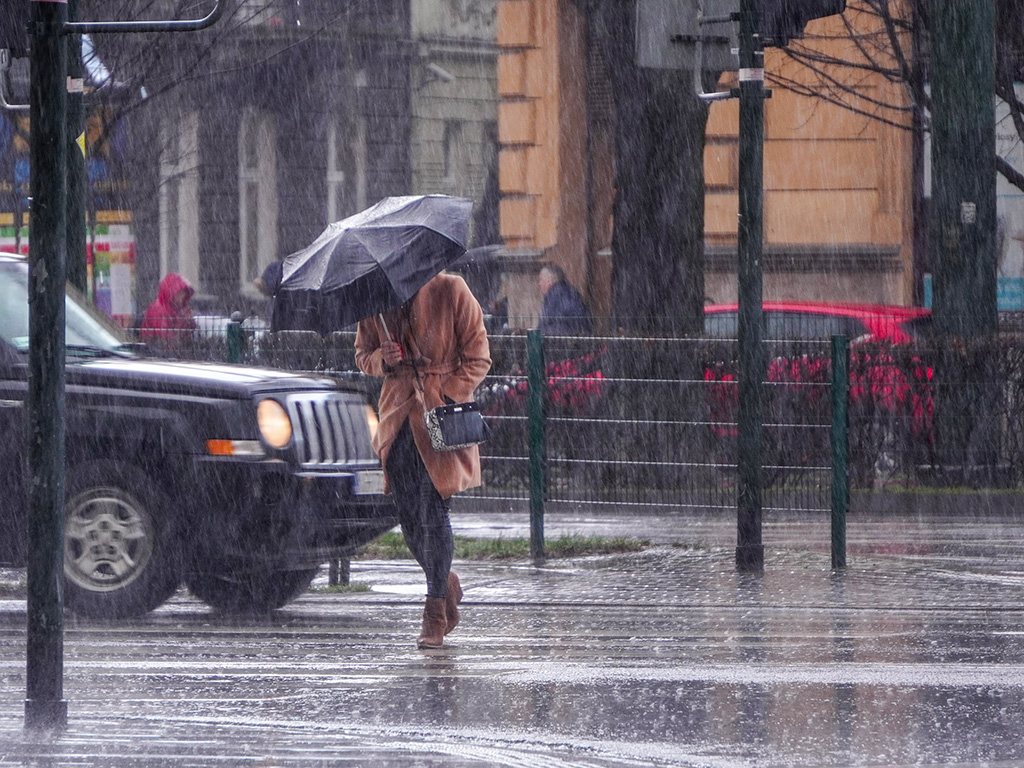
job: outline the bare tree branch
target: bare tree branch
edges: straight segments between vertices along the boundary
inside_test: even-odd
[[[808,41],[830,39],[852,43],[857,54],[845,58],[821,50],[820,46],[796,43],[784,49],[789,57],[812,73],[817,81],[809,84],[794,77],[770,76],[771,82],[798,94],[819,98],[828,103],[891,126],[909,130],[912,126],[898,117],[917,110],[923,117],[931,102],[921,87],[924,80],[917,72],[929,63],[915,58],[905,47],[915,33],[915,18],[925,32],[930,28],[929,3],[924,0],[851,0],[843,17],[845,34],[828,38],[809,38]],[[1024,75],[1024,0],[1000,0],[996,5],[998,16],[996,35],[997,95],[1005,102],[1018,135],[1024,140],[1024,102],[1017,98],[1013,83]],[[866,77],[872,75],[904,87],[909,103],[893,103],[886,99],[872,97],[855,83],[846,82],[839,73],[857,73]],[[1004,160],[998,159],[997,169],[1012,185],[1024,191],[1024,176]],[[864,33],[855,28],[851,13],[865,13],[878,21],[879,33]],[[928,130],[927,121],[922,119],[923,130]]]

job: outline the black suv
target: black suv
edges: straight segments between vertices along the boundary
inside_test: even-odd
[[[69,288],[66,303],[66,513],[64,537],[65,604],[77,614],[101,617],[140,615],[162,604],[184,582],[198,598],[223,611],[265,611],[280,607],[306,589],[322,563],[350,555],[395,524],[393,504],[383,495],[383,476],[369,440],[377,419],[364,392],[356,385],[325,378],[250,367],[162,360],[134,354],[118,331]],[[24,258],[0,254],[0,461],[0,563],[21,567],[27,559],[26,451],[28,367],[28,268]]]

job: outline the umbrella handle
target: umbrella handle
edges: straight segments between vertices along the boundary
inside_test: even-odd
[[[393,341],[393,338],[388,327],[383,315],[384,314],[380,312],[378,316],[382,325],[386,335],[389,341]]]

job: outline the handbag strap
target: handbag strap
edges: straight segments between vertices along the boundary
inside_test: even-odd
[[[413,369],[418,387],[420,391],[421,395],[425,395],[422,379],[414,356],[410,354],[409,361]],[[385,332],[386,337],[390,340],[395,340],[389,329],[384,317],[383,313],[379,313],[378,317]],[[415,342],[415,338],[411,328],[411,324],[407,319],[405,330],[408,335],[412,336],[413,341]],[[418,350],[418,341],[415,346]]]

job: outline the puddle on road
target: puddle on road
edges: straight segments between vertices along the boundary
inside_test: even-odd
[[[627,768],[657,766],[672,768],[744,764],[704,754],[691,745],[575,738],[528,729],[506,729],[504,733],[470,729],[417,727],[370,727],[314,722],[221,718],[169,718],[157,724],[144,717],[133,723],[133,732],[104,735],[104,722],[79,722],[58,738],[29,732],[2,745],[0,766],[76,768],[89,764],[106,768],[169,768],[202,765],[261,766],[374,766],[380,768],[502,768]]]

